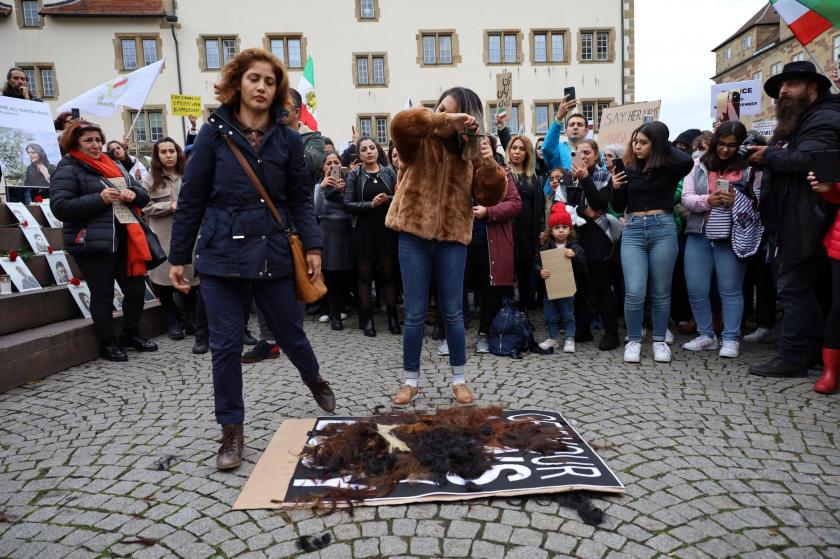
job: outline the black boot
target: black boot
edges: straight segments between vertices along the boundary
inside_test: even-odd
[[[332,314],[330,318],[330,323],[332,331],[339,331],[343,330],[343,324],[340,313]]]
[[[398,315],[396,307],[388,307],[388,324],[390,333],[395,335],[399,335],[402,333],[400,328]]]
[[[368,337],[376,337],[376,332],[372,314],[372,310],[369,308],[360,311],[360,323],[364,323],[363,324],[364,335]]]
[[[101,341],[101,349],[100,353],[102,357],[110,361],[117,362],[123,362],[128,361],[128,357],[122,346],[121,347],[115,338],[112,337]]]
[[[599,343],[599,350],[606,351],[612,350],[620,346],[620,342],[619,337],[617,331],[611,331],[606,332],[602,338]]]
[[[167,314],[167,329],[168,337],[173,340],[180,340],[185,337],[183,329],[181,323],[177,314],[173,312]]]
[[[207,333],[203,332],[196,332],[196,335],[194,345],[192,351],[195,354],[206,354],[209,350],[209,342]]]
[[[143,337],[138,332],[124,332],[119,339],[120,344],[123,346],[129,347],[137,351],[144,352],[151,352],[159,350],[157,344]]]

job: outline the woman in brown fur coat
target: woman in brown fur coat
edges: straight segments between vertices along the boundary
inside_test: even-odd
[[[506,173],[496,162],[488,142],[479,144],[484,122],[482,102],[474,92],[466,88],[456,87],[444,92],[439,99],[436,111],[420,108],[401,112],[392,121],[391,134],[401,160],[399,187],[388,211],[385,225],[399,232],[399,259],[403,279],[405,307],[403,363],[405,374],[405,385],[393,398],[393,405],[406,406],[419,395],[419,368],[430,281],[433,272],[436,276],[453,374],[453,391],[458,404],[471,404],[475,397],[465,383],[466,353],[462,303],[466,250],[472,234],[473,198],[480,206],[493,206],[504,199],[507,187]]]

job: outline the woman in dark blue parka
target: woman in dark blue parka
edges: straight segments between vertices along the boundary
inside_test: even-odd
[[[233,58],[223,69],[221,80],[216,87],[217,97],[222,104],[198,133],[184,176],[174,218],[169,260],[173,286],[186,293],[190,284],[183,278],[183,265],[193,262],[193,251],[208,317],[212,358],[216,419],[222,426],[223,437],[217,458],[217,469],[234,469],[241,463],[244,443],[241,355],[246,308],[252,297],[265,316],[276,339],[324,410],[333,411],[336,402],[328,383],[320,377],[318,363],[302,326],[302,315],[295,296],[293,265],[285,231],[273,220],[264,201],[224,139],[230,138],[244,155],[283,216],[285,224],[295,226],[305,248],[310,275],[320,272],[321,237],[314,213],[301,136],[282,122],[289,96],[288,75],[279,59],[263,49],[247,49]]]

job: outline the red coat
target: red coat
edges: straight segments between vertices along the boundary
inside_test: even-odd
[[[830,258],[840,260],[840,212],[839,210],[833,224],[826,235],[824,241],[824,245]],[[840,204],[840,183],[836,183],[831,191],[822,194],[823,198],[833,204]]]
[[[507,189],[504,199],[499,203],[488,208],[487,227],[487,238],[490,263],[490,281],[492,286],[514,286],[514,258],[513,221],[521,209],[521,199],[510,172],[506,170],[507,182]]]

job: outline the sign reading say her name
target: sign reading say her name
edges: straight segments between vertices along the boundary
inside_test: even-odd
[[[602,110],[598,136],[598,144],[604,146],[615,143],[627,146],[633,131],[645,123],[645,117],[651,117],[655,120],[659,120],[661,101],[650,101],[611,107]]]
[[[410,502],[463,500],[494,496],[508,496],[562,492],[574,490],[588,490],[613,493],[624,493],[624,487],[613,472],[558,412],[530,410],[503,411],[503,418],[508,421],[529,421],[551,424],[561,430],[565,450],[545,455],[516,449],[492,449],[497,461],[477,479],[467,480],[451,473],[443,480],[401,480],[387,497],[365,499],[360,505],[404,504]],[[339,478],[323,479],[318,470],[310,468],[297,457],[304,444],[317,444],[314,433],[335,422],[351,423],[361,419],[352,417],[318,418],[314,423],[292,420],[284,422],[255,468],[234,507],[244,509],[307,506],[307,502],[333,488],[351,488],[350,480]],[[289,423],[293,429],[283,429]],[[289,441],[299,437],[304,440]]]

